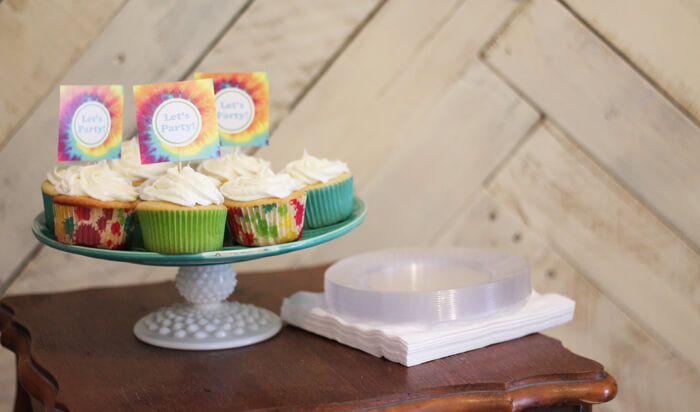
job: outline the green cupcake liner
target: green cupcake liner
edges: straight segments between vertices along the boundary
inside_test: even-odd
[[[136,210],[141,228],[145,250],[167,254],[176,254],[197,253],[221,249],[223,245],[223,240],[226,221],[227,209],[220,210],[189,210],[185,211],[163,210]]]
[[[307,196],[304,226],[306,228],[313,229],[334,224],[346,219],[351,214],[353,205],[353,178],[352,176],[347,179],[332,185],[321,187],[307,191]]]
[[[50,232],[50,233],[54,234],[54,215],[53,204],[52,200],[54,196],[46,193],[42,191],[42,197],[44,210],[44,214],[46,225]]]

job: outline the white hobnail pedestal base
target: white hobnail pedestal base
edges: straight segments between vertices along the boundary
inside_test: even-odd
[[[208,350],[232,348],[253,344],[267,339],[275,335],[281,328],[281,322],[278,316],[268,310],[249,304],[224,301],[233,291],[236,285],[235,272],[230,264],[220,265],[181,267],[176,277],[176,287],[189,303],[170,306],[149,314],[139,320],[134,327],[134,333],[138,339],[153,345],[167,348],[187,350]]]

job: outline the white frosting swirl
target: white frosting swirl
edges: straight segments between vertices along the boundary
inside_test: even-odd
[[[309,155],[305,149],[302,158],[298,160],[288,163],[283,171],[287,173],[305,185],[309,185],[321,182],[325,183],[332,179],[350,171],[347,164],[341,161],[333,161],[326,159],[320,159]]]
[[[110,169],[106,161],[101,161],[96,164],[73,168],[67,168],[63,174],[63,178],[55,185],[56,191],[60,194],[75,196],[85,196],[104,201],[112,201],[131,202],[137,200],[138,194],[130,183],[118,173]]]
[[[79,170],[84,166],[81,165],[70,165],[72,166],[62,167],[56,166],[51,170],[47,174],[47,179],[52,185],[56,186],[68,176],[76,174],[79,174]]]
[[[187,165],[180,170],[176,167],[169,168],[164,175],[147,181],[139,187],[141,200],[164,201],[190,207],[197,205],[202,205],[221,204],[225,200],[212,180],[207,176],[197,172]]]
[[[244,176],[229,181],[222,185],[221,191],[226,198],[238,201],[248,201],[271,197],[278,198],[284,198],[288,196],[293,192],[300,189],[303,185],[286,173],[275,174],[269,169],[265,169],[258,174],[253,176]]]
[[[162,175],[173,166],[173,162],[167,162],[147,164],[141,164],[141,161],[138,140],[135,136],[122,144],[121,158],[109,161],[111,168],[119,173],[130,181],[134,181],[148,179]]]
[[[209,159],[205,160],[198,166],[197,171],[218,179],[223,182],[242,176],[255,176],[263,170],[270,168],[270,162],[265,160],[244,154],[236,147],[234,153],[217,158]]]

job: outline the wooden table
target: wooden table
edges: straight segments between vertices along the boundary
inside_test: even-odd
[[[39,400],[50,410],[89,411],[95,410],[114,411],[223,411],[266,408],[296,408],[321,410],[359,408],[473,410],[477,411],[518,410],[537,407],[543,410],[590,410],[590,405],[611,400],[616,394],[616,382],[598,363],[571,353],[556,340],[539,334],[407,368],[287,325],[277,336],[263,343],[237,349],[203,352],[178,351],[158,348],[141,343],[131,334],[134,322],[149,311],[181,300],[172,282],[117,288],[94,289],[50,295],[9,296],[0,302],[1,342],[17,354],[18,386],[15,411],[30,410],[30,397]],[[280,273],[238,275],[239,282],[233,298],[242,302],[251,302],[275,311],[279,310],[282,298],[298,290],[322,290],[323,267]]]

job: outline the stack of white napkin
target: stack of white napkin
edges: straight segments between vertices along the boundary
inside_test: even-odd
[[[281,311],[282,319],[293,325],[366,352],[408,366],[414,365],[517,338],[563,324],[573,319],[575,304],[573,300],[557,294],[540,295],[533,291],[525,306],[515,311],[489,318],[466,322],[449,322],[427,327],[412,325],[398,325],[352,321],[341,317],[324,309],[325,302],[323,293],[313,293],[301,291],[284,300]]]

